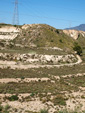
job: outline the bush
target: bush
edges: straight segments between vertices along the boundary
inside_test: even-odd
[[[8,97],[8,100],[11,101],[15,101],[19,99],[17,95],[13,95],[10,97]]]
[[[74,45],[73,50],[78,52],[76,53],[79,55],[81,55],[82,51],[82,48],[77,44],[79,43],[74,43]]]
[[[0,105],[0,111],[4,110],[3,109],[3,106]]]
[[[65,96],[59,95],[55,95],[57,96],[53,98],[53,101],[54,105],[60,105],[65,106],[66,104],[66,100],[68,99],[63,97]]]
[[[23,76],[22,75],[21,80],[24,80],[26,78]]]
[[[10,108],[10,106],[8,104],[5,106],[5,110],[11,109]]]
[[[54,31],[58,34],[59,34],[59,30],[57,29]]]
[[[14,27],[17,27],[17,25],[14,25]]]
[[[53,42],[53,40],[50,41]]]
[[[48,113],[48,110],[44,109],[41,109],[40,113]]]
[[[62,39],[58,40],[62,43],[63,43]]]
[[[36,94],[32,93],[30,95],[31,97],[35,97],[33,96]]]

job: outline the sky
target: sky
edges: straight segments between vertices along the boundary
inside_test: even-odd
[[[18,0],[19,4],[18,3],[19,21],[19,25],[28,24],[47,24],[52,26],[58,29],[62,29],[72,27],[77,26],[81,24],[85,24],[85,0]],[[15,3],[14,5],[15,0],[0,0],[0,23],[14,24],[13,23],[14,11]]]

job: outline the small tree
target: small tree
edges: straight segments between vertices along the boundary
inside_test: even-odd
[[[74,45],[73,50],[77,51],[77,54],[80,55],[81,55],[82,51],[82,49],[80,45],[77,44],[79,43],[74,43]]]

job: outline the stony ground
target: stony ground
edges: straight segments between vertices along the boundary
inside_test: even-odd
[[[12,60],[10,62],[9,57],[0,57],[1,58],[0,63],[0,104],[1,102],[0,110],[1,112],[16,113],[14,112],[21,113],[41,113],[40,111],[41,109],[46,110],[48,110],[49,113],[59,113],[59,111],[63,111],[63,112],[67,110],[69,113],[72,112],[72,113],[75,111],[84,113],[85,111],[85,64],[77,54],[76,59],[77,59],[76,62],[64,63],[54,65],[52,63],[47,65],[45,64],[27,64],[19,63],[19,64]],[[2,56],[3,56],[3,53],[0,53]],[[3,58],[6,58],[4,61]],[[26,58],[27,60],[27,55]]]
[[[0,97],[1,105],[4,106],[9,105],[10,107],[8,111],[11,113],[16,111],[17,109],[17,112],[25,113],[34,112],[40,113],[38,112],[42,109],[49,109],[49,113],[54,113],[55,110],[56,112],[57,113],[58,113],[59,110],[66,109],[70,111],[74,111],[77,110],[78,112],[81,111],[83,112],[85,109],[85,83],[84,85],[85,77],[85,73],[78,73],[78,74],[60,75],[62,76],[54,75],[49,75],[48,77],[36,78],[1,78],[0,81]],[[12,98],[10,98],[14,95],[19,98],[17,100]],[[7,77],[9,77],[8,75]],[[56,69],[57,71],[57,68]]]
[[[0,25],[0,113],[85,113],[85,46],[84,48],[85,42],[85,32],[79,31],[69,30],[71,31],[63,30],[59,30],[52,27],[48,25],[40,24],[25,25],[21,26],[11,25],[7,25],[3,24],[5,25]],[[74,43],[77,42],[82,46],[83,51],[82,56],[80,56],[76,55],[73,51]]]

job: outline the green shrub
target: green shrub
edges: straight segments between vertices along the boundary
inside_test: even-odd
[[[82,47],[81,49],[80,45],[77,44],[79,43],[74,43],[74,45],[73,50],[78,52],[76,53],[79,55],[83,54],[82,53]]]
[[[33,96],[36,94],[32,93],[30,95],[31,97],[35,97]]]
[[[59,34],[59,30],[57,29],[54,31],[58,34]]]
[[[53,40],[50,41],[53,42]]]
[[[52,31],[53,31],[52,27],[51,30]]]
[[[24,75],[23,77],[22,75],[21,80],[25,79]]]
[[[4,110],[3,109],[3,106],[0,105],[0,111]]]
[[[15,101],[19,99],[20,98],[16,95],[12,95],[11,97],[8,97],[8,100],[11,101]]]
[[[48,113],[48,110],[46,109],[42,109],[41,108],[40,113]]]
[[[5,110],[8,110],[10,107],[8,104],[5,106]]]
[[[54,105],[61,105],[65,106],[66,104],[66,100],[68,100],[63,97],[65,96],[60,95],[56,95],[56,97],[54,97],[53,101]]]
[[[14,27],[17,27],[17,25],[14,25]]]
[[[63,43],[62,39],[58,40],[62,43]]]

